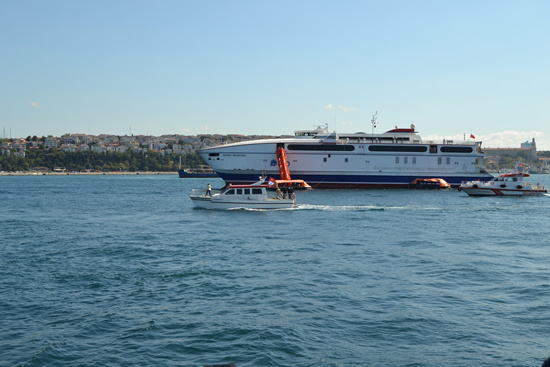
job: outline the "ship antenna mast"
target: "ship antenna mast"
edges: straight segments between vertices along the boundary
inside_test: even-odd
[[[373,115],[372,116],[371,122],[372,126],[371,130],[373,135],[374,132],[374,129],[378,123],[376,116],[377,116],[377,110],[376,113]]]
[[[335,105],[334,112],[335,110],[334,117],[334,133],[336,130],[336,111],[337,113],[336,108],[336,107]]]

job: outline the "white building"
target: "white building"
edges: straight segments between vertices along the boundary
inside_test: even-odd
[[[57,148],[58,144],[58,139],[56,138],[46,138],[45,141],[45,147],[49,149],[52,148]]]

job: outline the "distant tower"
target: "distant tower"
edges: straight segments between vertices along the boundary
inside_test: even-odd
[[[534,138],[533,137],[532,142],[527,141],[523,143],[521,143],[521,148],[530,150],[527,158],[530,160],[532,160],[536,159],[536,143]]]

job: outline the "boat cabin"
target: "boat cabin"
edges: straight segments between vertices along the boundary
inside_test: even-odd
[[[261,195],[265,195],[266,193],[266,188],[262,186],[258,187],[250,188],[252,187],[238,187],[241,185],[230,185],[228,188],[223,191],[222,191],[221,195],[236,195],[240,196]]]

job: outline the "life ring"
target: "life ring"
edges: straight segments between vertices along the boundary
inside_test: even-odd
[[[493,186],[494,184],[494,182],[491,182],[490,185]]]

